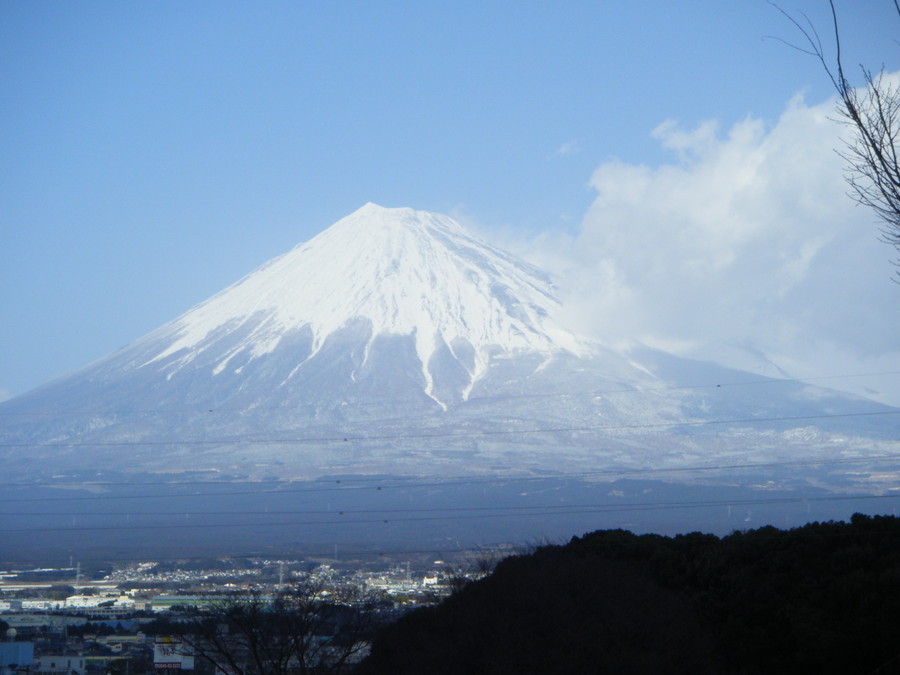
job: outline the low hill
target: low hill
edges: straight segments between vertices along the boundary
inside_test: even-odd
[[[897,671],[900,652],[900,518],[856,515],[849,522],[814,523],[790,531],[768,527],[719,537],[696,533],[672,537],[637,535],[621,530],[600,531],[574,538],[566,545],[541,547],[532,553],[503,560],[489,577],[471,583],[439,606],[415,611],[381,632],[359,673],[454,673],[485,674],[516,673],[873,673],[887,663]]]

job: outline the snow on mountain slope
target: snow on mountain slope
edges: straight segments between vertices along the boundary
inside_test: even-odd
[[[635,344],[613,348],[586,341],[560,328],[552,318],[559,306],[542,272],[472,237],[448,217],[406,209],[388,209],[368,204],[310,240],[268,263],[170,323],[81,370],[0,405],[0,463],[33,478],[54,474],[176,472],[307,478],[338,474],[452,475],[518,471],[592,471],[611,468],[682,470],[691,465],[837,457],[842,461],[900,450],[897,410],[786,379],[752,375],[678,357]],[[852,469],[861,480],[892,481],[881,464],[875,473]]]
[[[308,327],[312,334],[311,359],[321,348],[326,339],[351,320],[366,319],[372,328],[365,353],[379,334],[412,335],[429,396],[434,394],[435,384],[430,362],[443,347],[469,371],[462,397],[485,371],[490,350],[552,353],[562,350],[583,355],[589,351],[584,343],[555,324],[551,317],[559,305],[544,274],[472,237],[450,218],[406,208],[388,209],[369,203],[307,242],[268,263],[150,336],[154,341],[164,337],[170,344],[146,363],[151,363],[178,355],[169,367],[169,375],[194,361],[202,351],[227,343],[230,335],[242,330],[242,340],[230,345],[213,369],[216,374],[228,369],[241,372],[232,362],[240,355],[256,358],[272,352],[290,330]],[[302,362],[286,376],[295,375]]]

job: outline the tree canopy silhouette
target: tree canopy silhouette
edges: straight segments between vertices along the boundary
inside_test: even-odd
[[[855,515],[850,523],[813,523],[787,532],[770,526],[723,537],[696,533],[672,537],[637,535],[622,530],[600,531],[572,539],[566,546],[544,546],[530,555],[507,559],[489,577],[470,583],[439,606],[414,611],[379,632],[359,674],[466,673],[488,675],[507,673],[709,673],[742,675],[784,673],[868,673],[898,656],[900,649],[897,618],[900,614],[900,518]]]

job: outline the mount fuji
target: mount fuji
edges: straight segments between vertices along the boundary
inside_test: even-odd
[[[775,379],[684,359],[635,343],[615,346],[574,334],[557,322],[560,306],[550,279],[540,270],[476,238],[447,216],[368,204],[164,326],[79,371],[0,404],[0,454],[9,479],[23,485],[145,484],[167,480],[276,482],[390,478],[394,480],[492,477],[511,480],[571,476],[595,482],[636,475],[696,484],[737,484],[748,480],[782,489],[798,484],[879,493],[896,486],[898,464],[884,462],[900,450],[900,411],[865,399],[786,378]]]

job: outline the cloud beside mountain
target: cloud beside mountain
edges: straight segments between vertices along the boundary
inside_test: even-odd
[[[900,331],[900,289],[894,283],[893,250],[881,241],[875,216],[849,199],[840,156],[842,126],[835,121],[834,101],[809,106],[797,95],[773,126],[750,116],[727,129],[711,120],[690,129],[668,119],[651,132],[675,157],[672,163],[654,168],[611,159],[596,169],[589,184],[597,193],[575,237],[546,235],[525,256],[555,273],[561,282],[569,324],[583,332],[608,337],[630,337],[689,356],[715,359],[737,367],[764,371],[769,367],[803,377],[858,373],[885,373],[879,377],[840,383],[884,402],[900,404],[900,351],[895,340]]]

